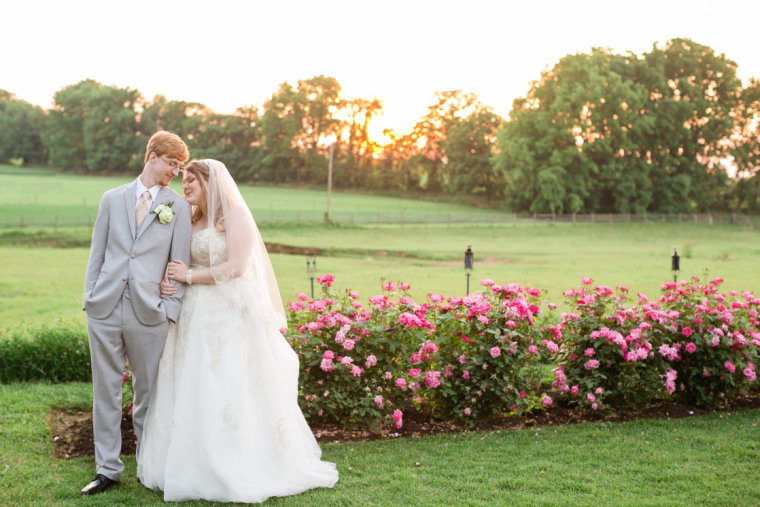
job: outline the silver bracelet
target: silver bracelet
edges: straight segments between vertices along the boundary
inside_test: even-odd
[[[189,269],[186,276],[186,281],[187,285],[192,285],[192,269]]]

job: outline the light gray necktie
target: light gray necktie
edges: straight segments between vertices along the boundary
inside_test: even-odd
[[[150,192],[146,189],[141,196],[140,202],[136,209],[136,227],[139,228],[147,213],[148,206],[148,202],[151,196]]]

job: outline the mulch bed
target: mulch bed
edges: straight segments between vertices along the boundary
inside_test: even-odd
[[[345,429],[334,425],[311,424],[312,430],[317,440],[322,443],[335,442],[362,441],[440,434],[460,434],[474,431],[517,430],[530,427],[555,426],[591,422],[624,422],[642,419],[677,419],[706,414],[760,408],[760,393],[739,398],[714,409],[703,409],[675,402],[662,402],[641,411],[620,411],[604,415],[577,411],[557,403],[548,409],[524,416],[504,416],[491,419],[472,427],[448,421],[432,421],[418,417],[413,413],[405,414],[403,429],[386,428],[379,433],[364,430]],[[47,420],[54,446],[55,458],[66,459],[94,455],[92,416],[90,412],[74,412],[54,408],[48,413]],[[136,440],[130,415],[124,411],[122,418],[122,455],[134,455]]]

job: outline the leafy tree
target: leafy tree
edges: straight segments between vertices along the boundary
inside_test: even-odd
[[[480,109],[466,118],[458,119],[454,122],[441,146],[446,160],[442,170],[446,191],[453,194],[483,196],[490,201],[502,200],[505,183],[502,174],[496,171],[491,162],[492,151],[495,144],[495,135],[502,122],[500,117],[487,109]]]
[[[737,140],[732,153],[737,172],[736,179],[730,191],[731,203],[731,209],[746,212],[756,213],[760,211],[760,80],[752,79],[748,85],[741,92],[741,104],[742,112],[739,116],[741,123],[738,135],[733,138]]]
[[[262,176],[269,181],[313,182],[324,181],[326,174],[326,140],[339,134],[340,123],[335,116],[341,105],[340,86],[335,78],[323,76],[316,76],[306,80],[299,80],[295,88],[285,81],[265,104],[265,111],[261,120],[262,154],[261,164]]]
[[[47,163],[48,152],[42,141],[42,131],[46,117],[44,110],[25,101],[19,99],[14,95],[4,90],[0,90],[0,161],[7,161],[11,159],[22,159],[23,163]]]
[[[43,135],[43,141],[49,147],[51,165],[67,170],[95,173],[123,173],[134,169],[139,149],[137,134],[138,128],[135,109],[140,97],[139,91],[106,86],[92,80],[85,80],[57,91],[54,97],[54,106],[50,111]]]
[[[647,143],[652,163],[651,179],[655,209],[670,212],[698,210],[704,211],[720,206],[727,181],[726,171],[721,162],[732,155],[731,137],[739,126],[741,83],[736,74],[736,64],[722,55],[716,55],[713,49],[686,39],[674,39],[644,55],[644,60],[654,72],[650,72],[646,83],[650,92],[648,112],[656,118]]]
[[[533,84],[527,96],[514,102],[511,119],[498,134],[499,153],[493,159],[496,168],[505,175],[507,200],[514,209],[535,212],[683,212],[712,209],[719,205],[727,187],[727,174],[721,162],[733,154],[731,139],[741,127],[740,82],[736,79],[734,63],[708,48],[685,39],[675,39],[643,56],[614,54],[605,49],[594,49],[591,53],[566,56]]]

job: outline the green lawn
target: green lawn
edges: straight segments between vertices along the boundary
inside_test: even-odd
[[[582,277],[590,276],[598,283],[614,287],[623,284],[629,286],[633,295],[640,291],[656,298],[661,282],[671,279],[670,258],[673,246],[678,246],[682,256],[680,277],[701,276],[708,269],[710,276],[722,276],[725,280],[724,289],[760,291],[760,232],[739,226],[674,224],[555,224],[538,223],[500,226],[416,227],[264,227],[261,232],[267,242],[326,249],[326,254],[317,258],[318,273],[335,274],[337,288],[351,287],[366,298],[380,291],[381,278],[408,281],[414,298],[421,301],[429,291],[449,296],[464,294],[463,252],[470,243],[475,253],[475,265],[470,290],[478,290],[480,279],[491,278],[500,283],[516,282],[547,290],[549,300],[561,303],[563,291],[579,284]],[[88,255],[88,248],[66,248],[13,246],[24,241],[11,232],[0,233],[0,300],[0,329],[21,325],[51,323],[57,320],[84,322],[84,315],[80,309],[84,272]],[[297,292],[308,292],[305,257],[300,255],[273,254],[272,259],[284,301],[292,300]],[[86,245],[87,231],[81,230],[79,235]]]
[[[134,180],[137,174],[131,177],[88,176],[66,174],[42,169],[26,169],[0,165],[0,218],[37,217],[85,217],[96,214],[99,201],[104,191]],[[240,189],[250,208],[261,221],[273,219],[279,214],[291,215],[297,213],[320,219],[326,209],[326,190],[308,190],[241,185]],[[438,214],[459,213],[490,214],[492,211],[461,205],[420,200],[333,192],[330,211],[338,213],[372,214],[401,212]],[[175,178],[171,186],[181,194],[181,178]]]
[[[645,420],[620,424],[598,423],[415,438],[322,445],[324,459],[337,463],[341,478],[335,488],[311,491],[296,497],[269,500],[272,505],[674,505],[757,505],[760,501],[760,485],[757,480],[760,461],[760,410],[723,413],[678,420]],[[81,505],[160,505],[161,496],[140,486],[135,479],[134,457],[125,457],[126,469],[121,485],[95,498],[80,498],[77,492],[94,474],[94,459],[55,460],[45,416],[52,405],[86,408],[91,404],[91,385],[0,384],[0,505],[76,504]],[[210,505],[206,502],[191,502],[187,505]]]

